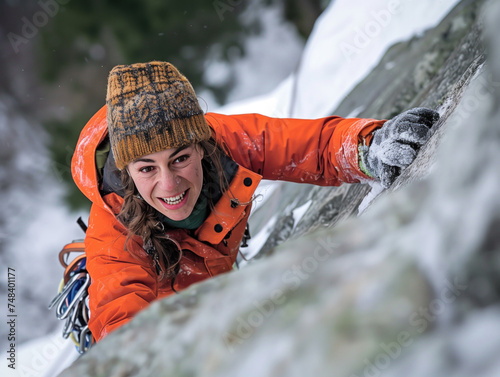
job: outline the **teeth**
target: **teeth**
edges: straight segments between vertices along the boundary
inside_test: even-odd
[[[162,198],[163,201],[170,205],[174,205],[180,203],[184,197],[185,196],[185,192],[182,193],[174,197],[164,198]]]

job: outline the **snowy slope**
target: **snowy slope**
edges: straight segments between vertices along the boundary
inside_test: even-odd
[[[233,113],[256,112],[274,116],[317,117],[328,115],[340,101],[376,64],[387,48],[394,42],[406,39],[437,23],[459,1],[455,0],[388,1],[376,0],[337,0],[332,2],[318,21],[312,35],[306,45],[299,67],[273,91],[266,95],[234,103],[215,110],[224,113]],[[70,362],[71,357],[63,357],[63,350],[67,351],[73,347],[62,346],[52,347],[42,366],[36,356],[44,353],[53,336],[18,348],[18,362],[23,364],[25,373],[9,370],[2,365],[2,376],[52,376],[53,370],[44,375],[44,370],[54,367],[54,363],[61,365],[61,358]],[[53,209],[53,202],[44,208],[51,217],[72,223],[74,219],[63,212],[58,214]],[[245,69],[245,82],[256,82],[269,80],[265,76],[253,75],[253,71]],[[266,61],[265,50],[254,49],[260,60]],[[370,34],[369,42],[362,43],[362,37],[356,38],[364,32]],[[61,234],[58,245],[62,246],[67,240],[67,234]],[[42,214],[35,219],[46,222],[47,216]],[[233,98],[242,98],[246,95],[235,93]],[[40,229],[37,223],[33,223],[29,228]],[[244,90],[249,86],[242,84],[239,90]],[[254,54],[247,59],[257,59]],[[268,54],[275,55],[276,51],[272,50]],[[4,374],[4,369],[12,373]],[[54,259],[46,262],[53,264]],[[272,57],[267,60],[272,64]],[[77,357],[75,351],[72,357]],[[380,27],[375,26],[378,21]],[[51,234],[52,244],[54,239]]]
[[[459,1],[452,0],[334,0],[319,18],[307,43],[299,66],[295,73],[288,78],[269,94],[243,101],[232,103],[217,110],[229,114],[257,112],[271,116],[283,117],[314,118],[330,115],[340,102],[357,83],[368,74],[378,62],[389,46],[399,41],[406,40],[437,24]]]

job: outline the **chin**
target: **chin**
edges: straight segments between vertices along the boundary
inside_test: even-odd
[[[188,218],[192,212],[193,208],[192,208],[188,211],[181,211],[183,212],[175,211],[167,211],[164,209],[160,212],[170,219],[174,221],[180,221],[184,220]]]

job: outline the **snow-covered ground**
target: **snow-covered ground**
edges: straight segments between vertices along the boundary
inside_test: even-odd
[[[241,78],[231,98],[235,100],[258,94],[259,96],[234,102],[218,109],[208,109],[229,114],[233,113],[256,112],[272,116],[287,117],[321,117],[329,114],[341,100],[377,63],[389,46],[398,41],[407,39],[438,23],[459,0],[334,0],[318,20],[299,60],[298,56],[302,48],[294,30],[279,20],[276,11],[272,10],[266,23],[282,24],[282,29],[268,28],[263,36],[249,42],[250,55],[235,68]],[[18,271],[18,284],[33,284],[33,290],[42,281],[47,286],[56,286],[61,275],[47,276],[46,271],[53,271],[53,266],[57,263],[57,252],[78,230],[74,224],[75,216],[67,212],[60,204],[61,193],[57,198],[49,200],[41,194],[37,199],[36,215],[25,217],[23,236],[10,240],[8,248],[10,266]],[[6,357],[2,357],[1,376],[55,376],[54,367],[62,367],[78,355],[69,342],[59,342],[59,329],[57,333],[17,346],[16,370],[8,369]],[[16,331],[30,333],[43,319],[30,318],[29,322],[19,323]],[[270,88],[269,84],[277,86],[267,94],[258,91]],[[42,193],[51,187],[53,182],[37,190]],[[37,240],[37,247],[31,247],[27,240]],[[278,84],[276,79],[290,75]],[[31,263],[27,265],[27,260],[35,261],[36,269]],[[23,303],[19,302],[19,309],[23,311]],[[54,316],[53,312],[47,312],[46,316]],[[2,345],[2,355],[7,353]],[[262,238],[257,235],[254,240]]]

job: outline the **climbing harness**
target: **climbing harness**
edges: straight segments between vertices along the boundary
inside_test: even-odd
[[[75,344],[78,352],[82,354],[86,352],[92,345],[94,340],[88,326],[89,313],[88,294],[88,288],[90,285],[90,277],[86,269],[86,261],[84,240],[76,240],[64,246],[59,255],[59,260],[61,264],[65,269],[63,278],[60,283],[58,293],[54,298],[49,305],[49,310],[55,307],[56,315],[57,319],[65,321],[62,334],[64,338],[70,337]],[[77,221],[85,233],[87,228],[80,217]],[[78,254],[72,258],[71,253]]]

